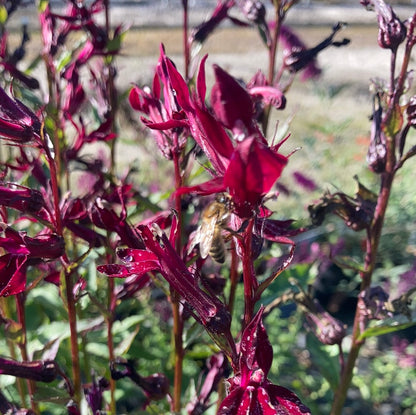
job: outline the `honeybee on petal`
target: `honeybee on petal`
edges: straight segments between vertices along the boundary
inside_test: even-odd
[[[225,251],[224,240],[222,232],[229,218],[232,204],[230,195],[219,194],[216,199],[206,206],[201,215],[201,223],[197,230],[192,244],[190,248],[191,249],[199,243],[200,257],[205,258],[209,255],[217,262],[222,264],[225,260]]]

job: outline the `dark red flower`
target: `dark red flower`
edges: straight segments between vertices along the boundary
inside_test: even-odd
[[[218,385],[228,374],[226,374],[229,370],[228,362],[226,358],[221,352],[212,356],[208,359],[206,367],[207,372],[203,383],[197,395],[186,407],[188,415],[199,415],[208,409],[211,405],[209,399],[212,393],[217,389]]]
[[[92,223],[96,226],[111,232],[115,232],[119,237],[122,244],[130,247],[143,248],[143,244],[135,229],[128,223],[124,203],[122,206],[122,212],[119,214],[110,206],[99,198],[92,206],[89,213]]]
[[[28,88],[33,89],[39,88],[39,82],[34,78],[30,76],[19,70],[17,66],[20,61],[24,58],[26,51],[26,44],[30,39],[27,29],[27,25],[23,23],[22,28],[22,39],[20,44],[12,53],[8,53],[7,42],[7,32],[3,30],[0,42],[0,64],[10,75],[13,79],[17,79]]]
[[[286,157],[277,152],[276,148],[271,148],[261,143],[254,137],[249,137],[238,144],[231,156],[225,174],[221,177],[220,175],[208,182],[196,186],[180,188],[176,193],[180,194],[193,192],[198,194],[205,195],[222,192],[227,192],[231,195],[233,204],[233,211],[242,218],[252,217],[260,206],[265,195],[269,192],[276,181],[280,176],[288,160]]]
[[[34,258],[52,259],[59,258],[64,253],[64,241],[62,237],[55,234],[41,234],[35,237],[28,237],[24,231],[17,231],[9,227],[4,230],[5,237],[0,238],[0,246],[10,253],[16,255],[25,255]]]
[[[184,121],[187,125],[194,139],[203,151],[215,170],[220,174],[224,173],[228,165],[229,159],[233,151],[233,143],[229,136],[221,124],[214,117],[205,105],[206,84],[205,81],[205,63],[207,56],[202,59],[197,78],[196,91],[191,98],[187,84],[175,67],[172,61],[163,55],[163,59],[165,63],[167,79],[170,87],[174,93],[175,101],[186,116]],[[158,128],[155,126],[147,125],[152,128]]]
[[[176,90],[171,81],[169,74],[169,67],[173,64],[166,56],[162,45],[161,52],[159,60],[153,80],[152,90],[148,87],[140,88],[136,86],[130,91],[129,98],[130,105],[135,109],[145,114],[148,118],[142,118],[143,123],[153,131],[158,146],[164,156],[170,160],[174,151],[179,151],[186,143],[186,137],[189,132],[189,125],[186,121],[176,98]]]
[[[136,370],[132,361],[118,358],[110,363],[111,379],[117,380],[128,377],[142,389],[147,398],[146,406],[151,401],[160,400],[166,397],[169,392],[169,380],[163,373],[155,373],[149,376],[141,376]],[[117,366],[124,367],[121,371]]]
[[[16,415],[35,415],[35,412],[29,409],[25,409],[16,407],[16,405],[8,401],[8,400],[0,390],[0,412],[5,414],[8,413]]]
[[[10,254],[6,254],[0,257],[0,296],[7,296],[17,294],[24,291],[26,283],[27,256],[18,256]]]
[[[226,1],[219,2],[215,8],[210,18],[206,21],[194,28],[190,37],[190,42],[196,42],[202,44],[206,39],[215,29],[222,21],[229,17],[228,13],[230,9],[234,6],[236,0],[224,0]]]
[[[310,411],[293,392],[283,387],[271,383],[267,378],[272,362],[273,350],[262,322],[263,307],[261,308],[244,330],[240,344],[239,363],[239,373],[227,381],[230,385],[228,395],[222,402],[217,415],[243,415],[247,414],[254,415],[273,415],[277,414],[288,415],[310,415]]]
[[[316,60],[317,56],[321,51],[330,46],[340,47],[348,44],[350,40],[345,38],[340,41],[335,41],[333,40],[337,32],[341,30],[344,26],[343,22],[334,26],[330,35],[317,45],[309,49],[307,49],[303,42],[295,35],[293,31],[286,26],[282,25],[280,35],[280,39],[284,45],[284,65],[287,70],[292,73],[303,71],[302,79],[304,80],[318,77],[321,71],[318,67]]]
[[[56,379],[58,372],[58,368],[56,362],[52,360],[21,362],[0,357],[0,373],[31,380],[49,383]]]
[[[120,249],[117,253],[123,264],[102,265],[96,269],[111,277],[125,278],[132,275],[137,276],[144,275],[151,271],[158,271],[189,307],[195,317],[205,328],[215,341],[220,342],[230,354],[233,353],[233,342],[230,331],[231,316],[223,303],[214,296],[200,288],[198,284],[200,277],[191,272],[172,246],[171,242],[160,228],[155,224],[151,227],[140,225],[138,229],[146,249]],[[170,234],[175,234],[174,229]],[[173,229],[177,226],[173,224]]]
[[[246,130],[252,133],[254,128],[253,121],[253,112],[254,114],[253,102],[250,96],[237,80],[217,65],[213,65],[214,73],[216,81],[211,90],[211,105],[217,119],[227,128],[231,130]]]
[[[307,191],[313,191],[317,189],[318,187],[314,180],[313,180],[305,175],[304,173],[299,171],[294,171],[293,176],[295,180],[301,187]]]
[[[255,104],[261,101],[263,105],[271,105],[278,109],[284,109],[286,102],[283,93],[276,87],[270,86],[265,83],[261,85],[252,83],[250,87],[245,87],[233,77],[217,65],[214,65],[214,72],[216,81],[211,91],[211,106],[216,117],[224,126],[232,131],[235,139],[240,140],[250,135],[255,135],[262,141],[262,135],[258,128],[255,115]]]
[[[288,159],[265,145],[258,142],[255,138],[251,137],[239,143],[231,157],[229,165],[224,177],[224,186],[231,196],[234,204],[235,212],[242,218],[252,216],[260,205],[264,196],[269,192],[276,181],[280,176],[283,169],[287,163]]]
[[[45,206],[45,202],[42,195],[39,191],[29,188],[23,186],[13,185],[7,186],[0,186],[0,205],[9,207],[20,211],[26,213],[34,213],[38,212]]]
[[[317,61],[315,56],[308,60],[303,62],[303,66],[295,69],[292,64],[295,62],[295,56],[299,56],[300,53],[305,53],[307,48],[303,41],[286,25],[281,26],[279,41],[282,42],[283,48],[284,64],[290,71],[295,72],[302,69],[304,70],[301,79],[304,80],[317,78],[321,74],[321,70],[318,66]]]
[[[84,391],[85,397],[91,410],[93,414],[97,414],[101,413],[102,408],[103,404],[103,392],[109,388],[109,383],[107,379],[102,377],[97,380],[94,376],[91,383],[87,385],[84,385]]]
[[[34,237],[28,237],[25,232],[18,232],[7,226],[4,232],[6,237],[0,237],[0,247],[4,249],[7,253],[0,257],[0,296],[7,296],[17,294],[25,290],[26,282],[26,274],[27,266],[46,260],[58,258],[64,254],[64,241],[62,237],[52,234],[45,234]]]
[[[34,113],[19,100],[10,98],[0,86],[0,135],[9,140],[17,144],[23,144],[35,141],[39,141],[41,137],[41,122],[36,114]]]

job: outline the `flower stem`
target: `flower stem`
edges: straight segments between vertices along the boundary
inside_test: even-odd
[[[236,292],[239,277],[238,268],[238,258],[234,239],[232,239],[231,244],[231,253],[230,276],[230,289],[228,303],[228,311],[232,314],[234,308]]]
[[[73,289],[74,286],[72,272],[68,269],[64,272],[65,291],[65,295],[67,306],[68,317],[70,329],[71,356],[72,360],[73,383],[74,389],[74,401],[79,406],[81,399],[81,380],[79,354],[78,344],[77,321],[76,307]],[[59,202],[59,187],[57,170],[54,158],[47,148],[45,145],[48,159],[51,178],[51,185],[55,215],[56,234],[63,236],[63,227]],[[64,264],[68,268],[69,261],[65,254],[62,258]],[[60,151],[57,148],[55,152]]]
[[[272,36],[271,43],[269,50],[268,74],[267,78],[269,86],[274,84],[276,66],[276,58],[277,54],[278,42],[280,31],[281,23],[280,0],[278,0],[273,2],[274,6],[275,20],[275,24]],[[264,113],[262,123],[263,134],[266,136],[270,116],[271,106],[270,104],[264,108]]]
[[[183,377],[183,358],[184,354],[182,337],[183,335],[183,322],[178,295],[176,292],[172,292],[171,295],[173,318],[173,333],[175,350],[174,351],[174,387],[172,408],[175,413],[179,413],[181,409],[182,375]]]
[[[9,303],[12,297],[7,298],[5,297],[0,297],[0,321],[5,324],[12,319],[12,313],[10,309],[10,305]],[[22,378],[17,377],[16,380],[17,384],[17,388],[20,398],[21,403],[24,407],[25,403],[26,391],[24,381]],[[10,357],[14,360],[18,360],[16,352],[15,344],[10,337],[11,336],[6,336],[6,340],[10,353]]]
[[[184,324],[181,309],[181,305],[179,301],[179,294],[172,290],[171,294],[171,298],[173,318],[173,330],[174,354],[174,360],[175,364],[174,369],[174,384],[173,401],[172,405],[173,411],[179,413],[181,409],[182,379],[183,377],[183,359],[184,355],[183,340],[183,334]],[[175,181],[175,189],[179,189],[182,185],[182,179],[180,163],[180,156],[178,138],[177,134],[174,134],[173,138],[174,140],[173,157]],[[181,256],[182,244],[182,212],[181,197],[176,195],[175,200],[175,207],[177,216],[178,224],[177,228],[178,232],[175,242],[175,248],[177,253]]]
[[[106,317],[107,331],[107,342],[109,361],[111,362],[115,360],[114,349],[113,328],[115,304],[116,300],[115,295],[115,281],[110,277],[107,288],[108,298],[107,308],[108,312]],[[115,132],[116,130],[115,118],[118,108],[116,89],[114,79],[114,74],[112,62],[107,63],[108,77],[107,83],[108,87],[108,96],[111,114],[110,115],[112,121],[111,130]],[[116,414],[116,399],[115,401],[116,384],[115,380],[110,375],[110,414]],[[104,0],[105,20],[105,28],[108,40],[110,37],[110,31],[111,27],[110,20],[110,0]],[[110,148],[110,155],[111,159],[110,168],[111,173],[114,174],[115,168],[116,140],[111,140],[109,144]],[[115,258],[111,258],[112,261]]]
[[[255,276],[253,263],[252,258],[252,233],[254,225],[254,219],[250,219],[244,235],[243,246],[244,252],[242,261],[243,267],[244,298],[245,303],[244,320],[244,327],[248,325],[251,321],[254,313],[255,300],[254,299],[254,294],[257,287],[255,285]]]
[[[381,186],[372,222],[367,232],[366,250],[365,255],[364,269],[361,273],[361,291],[365,290],[370,287],[375,266],[378,249],[383,227],[385,215],[387,208],[395,173],[395,141],[394,137],[387,137],[387,156],[386,169],[381,176]],[[360,338],[363,322],[365,318],[363,314],[366,309],[363,298],[358,298],[354,322],[352,337],[352,344],[345,367],[341,375],[340,382],[334,396],[333,406],[330,415],[340,415],[346,399],[348,390],[351,384],[353,373],[361,346],[365,343]]]
[[[113,327],[113,316],[115,301],[115,296],[114,292],[115,284],[114,279],[110,278],[108,281],[108,309],[109,313],[106,320],[107,324],[107,343],[109,358],[110,362],[114,361],[115,357],[114,352],[114,345],[112,329]],[[115,415],[116,411],[115,391],[116,387],[115,380],[110,377],[110,413]]]
[[[17,342],[19,347],[23,361],[29,361],[29,357],[27,352],[26,331],[25,305],[25,293],[20,293],[16,295],[16,305],[17,311],[18,321],[21,327],[21,341]],[[35,382],[32,380],[27,380],[27,384],[29,393],[31,408],[36,414],[40,412],[38,406],[34,400],[34,396],[36,388]]]
[[[65,272],[65,294],[67,305],[68,315],[70,330],[70,336],[71,352],[73,381],[74,395],[73,399],[78,406],[80,405],[81,397],[81,386],[82,388],[81,380],[80,365],[78,343],[77,320],[75,299],[73,293],[73,287],[74,287],[72,275],[70,272]]]
[[[184,56],[185,78],[187,81],[189,77],[190,55],[189,47],[188,34],[188,0],[182,0],[183,10],[183,40]]]

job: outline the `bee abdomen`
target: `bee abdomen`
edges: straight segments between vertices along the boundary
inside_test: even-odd
[[[221,232],[221,230],[219,230],[215,232],[210,249],[210,256],[217,262],[221,264],[225,262],[225,250],[223,238]]]

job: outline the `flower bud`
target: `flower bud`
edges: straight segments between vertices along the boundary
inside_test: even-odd
[[[249,21],[256,23],[262,23],[265,19],[266,13],[266,9],[264,5],[261,1],[257,0],[245,0],[241,6],[241,11]]]
[[[305,313],[306,321],[306,326],[318,339],[322,343],[326,345],[332,345],[341,343],[346,334],[346,330],[344,324],[339,320],[335,318],[322,308],[319,302],[315,298],[313,302],[315,310],[309,310]]]
[[[404,41],[406,37],[407,31],[405,26],[396,15],[390,5],[386,5],[382,0],[380,0],[374,4],[378,15],[379,30],[378,37],[378,42],[381,48],[390,49],[393,51],[397,50],[398,46]]]

